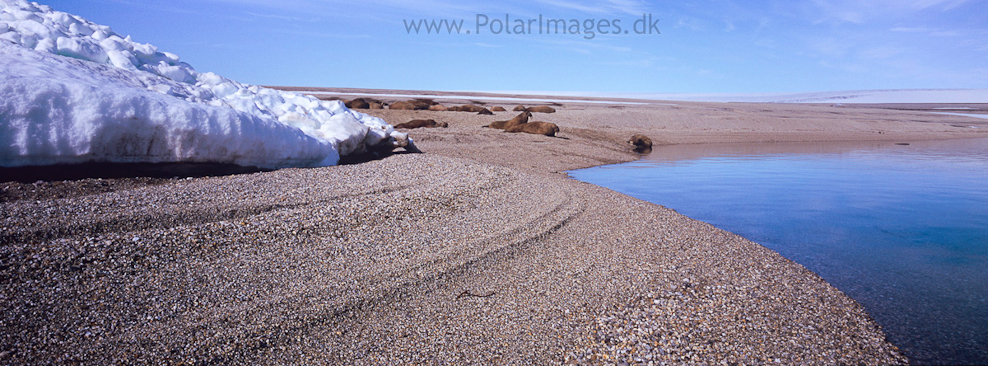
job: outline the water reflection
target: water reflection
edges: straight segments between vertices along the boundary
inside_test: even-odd
[[[988,363],[988,243],[988,139],[944,141],[909,141],[909,146],[892,142],[834,143],[721,144],[657,146],[649,157],[637,162],[570,172],[573,177],[663,205],[754,240],[809,268],[864,305],[890,336],[915,362],[927,364]]]

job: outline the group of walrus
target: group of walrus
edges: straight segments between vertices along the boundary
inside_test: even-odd
[[[334,97],[321,98],[327,100],[340,100],[344,103],[346,107],[353,109],[381,109],[404,110],[422,110],[477,113],[483,115],[493,115],[493,112],[505,112],[505,108],[498,106],[491,107],[490,109],[473,104],[467,104],[459,106],[446,106],[427,98],[418,98],[405,101],[399,101],[388,104],[378,99],[368,98],[357,98],[350,100],[344,100]],[[555,109],[549,106],[541,106],[525,107],[520,105],[514,108],[515,112],[528,111],[538,113],[554,113]]]
[[[560,128],[554,123],[539,121],[528,121],[533,117],[533,113],[555,113],[555,109],[549,106],[538,106],[526,107],[518,104],[512,111],[522,112],[510,120],[502,121],[496,121],[483,127],[503,130],[509,133],[527,133],[554,137],[560,132]],[[461,112],[469,112],[487,115],[492,115],[491,111],[505,111],[504,108],[496,106],[490,109],[471,104],[447,107],[430,99],[421,98],[400,102],[395,102],[390,105],[390,109],[409,110],[423,110]],[[430,128],[444,128],[449,126],[447,122],[438,122],[432,119],[415,119],[408,122],[397,124],[393,127],[401,129]],[[627,141],[637,153],[649,153],[652,148],[652,141],[647,136],[636,134]],[[378,109],[383,108],[384,104],[380,100],[357,98],[351,101],[345,101],[348,107]]]
[[[430,99],[420,98],[404,101],[395,102],[388,104],[378,99],[368,98],[356,98],[352,100],[330,99],[326,100],[341,100],[347,108],[354,109],[381,109],[404,110],[420,110],[443,111],[466,112],[477,113],[483,115],[492,115],[492,112],[505,111],[504,107],[494,107],[490,109],[483,107],[471,104],[447,107]]]
[[[560,131],[559,127],[553,123],[538,121],[528,122],[532,115],[531,109],[527,109],[509,121],[496,121],[484,127],[498,129],[502,129],[506,132],[515,133],[522,132],[526,133],[543,135],[552,137]]]
[[[496,121],[483,127],[501,129],[506,132],[515,133],[521,132],[526,133],[543,135],[552,137],[560,131],[559,127],[553,123],[538,121],[528,122],[532,116],[532,112],[528,110],[524,111],[510,120],[504,121]],[[430,119],[416,119],[408,122],[397,124],[393,127],[403,129],[448,127],[448,123],[444,122],[440,122]]]

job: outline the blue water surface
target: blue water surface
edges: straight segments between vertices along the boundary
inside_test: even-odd
[[[653,202],[753,240],[810,269],[862,304],[914,364],[988,364],[988,138],[946,141],[911,141],[909,145],[891,143],[763,144],[720,144],[661,146],[641,161],[569,172],[572,177]]]

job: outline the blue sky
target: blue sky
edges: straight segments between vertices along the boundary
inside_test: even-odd
[[[646,2],[633,0],[587,1],[537,0],[494,2],[466,0],[429,0],[412,2],[399,0],[342,1],[329,0],[41,0],[43,4],[110,26],[118,33],[174,53],[200,71],[210,71],[250,84],[440,90],[541,91],[673,93],[758,93],[874,89],[988,88],[988,0],[869,0],[751,1],[711,0]],[[492,34],[491,26],[476,28],[478,13],[493,19],[545,19],[618,20],[625,31],[646,13],[652,16],[662,34],[607,34],[587,39],[587,34]],[[408,34],[405,22],[420,19],[462,20],[471,34]]]

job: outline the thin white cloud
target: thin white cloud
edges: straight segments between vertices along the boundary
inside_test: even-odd
[[[906,51],[905,49],[898,47],[876,47],[874,48],[866,49],[860,52],[860,56],[867,59],[884,59],[894,57],[899,55]]]
[[[294,16],[283,15],[273,14],[263,14],[249,11],[244,13],[250,17],[257,18],[277,20],[296,22],[317,22],[319,19],[309,18],[305,18]]]
[[[839,38],[826,38],[813,41],[809,44],[811,50],[818,56],[833,59],[842,58],[851,53],[853,46],[852,42],[847,39]]]
[[[836,15],[840,20],[851,23],[860,24],[864,23],[864,15],[858,12],[850,11],[844,11],[846,12],[841,12]]]
[[[813,0],[811,7],[807,9],[809,14],[817,14],[817,18],[813,23],[844,23],[863,24],[886,19],[917,15],[922,15],[926,12],[933,11],[947,11],[969,2],[969,0],[873,0],[869,1],[851,0]]]
[[[273,32],[290,35],[320,38],[341,39],[373,38],[369,35],[363,34],[347,34],[333,33],[314,31],[296,30],[278,29]]]
[[[757,28],[755,29],[759,30],[763,29],[767,27],[771,24],[771,20],[767,17],[763,17],[759,19]]]
[[[636,15],[644,14],[648,12],[649,8],[648,4],[642,1],[630,0],[609,0],[610,4],[616,11],[631,15]]]
[[[538,0],[537,2],[545,6],[555,7],[560,9],[573,10],[590,14],[597,14],[601,15],[610,14],[619,14],[640,15],[647,12],[648,7],[645,2],[634,0],[610,0],[603,2],[584,2],[553,0]]]
[[[608,9],[603,6],[585,5],[566,1],[544,0],[539,0],[538,2],[544,5],[548,5],[548,6],[578,11],[587,13],[600,14],[604,14],[608,13]]]
[[[654,67],[654,61],[645,59],[647,60],[632,60],[612,61],[608,61],[600,63],[600,65],[611,66],[626,67],[649,68]]]
[[[818,65],[825,68],[843,71],[853,73],[863,73],[868,71],[868,68],[861,65],[852,63],[844,62],[836,63],[828,61],[819,61]]]
[[[640,56],[642,57],[631,56],[613,60],[607,60],[599,63],[598,65],[642,68],[653,69],[668,69],[668,65],[677,63],[677,59],[670,57],[661,57],[646,55]]]
[[[777,47],[777,43],[773,40],[769,39],[760,39],[756,41],[753,43],[757,46],[765,48],[775,48]]]
[[[933,29],[924,27],[894,27],[888,30],[892,32],[909,33],[927,33],[933,31]]]
[[[565,40],[542,38],[532,38],[534,42],[549,45],[566,48],[576,48],[589,52],[590,49],[601,50],[611,53],[626,53],[636,51],[632,48],[623,46],[613,46],[603,42],[597,42],[593,40]]]
[[[702,21],[696,18],[688,17],[680,17],[677,21],[674,27],[678,29],[683,28],[688,29],[692,31],[696,31],[703,30],[704,28]]]
[[[211,1],[239,5],[280,9],[286,13],[293,12],[303,14],[349,18],[357,17],[379,19],[389,15],[404,16],[431,16],[452,18],[453,17],[463,17],[474,14],[485,7],[480,4],[443,0],[418,0],[413,2],[404,0],[367,0],[358,2],[339,0],[208,0]]]

